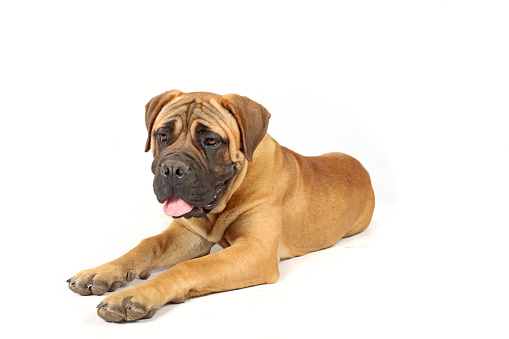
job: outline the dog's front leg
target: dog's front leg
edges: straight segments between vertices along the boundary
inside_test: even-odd
[[[113,291],[119,287],[122,283],[132,281],[137,275],[142,279],[147,279],[153,269],[173,265],[179,262],[207,254],[209,253],[213,244],[173,221],[171,225],[162,233],[153,237],[145,239],[136,247],[124,255],[112,261],[95,268],[81,271],[67,281],[71,290],[81,295],[88,295],[92,294],[99,295],[103,294],[108,291]]]
[[[126,320],[130,321],[138,319],[151,317],[155,311],[165,304],[172,301],[181,302],[190,297],[216,292],[230,290],[267,283],[275,283],[279,277],[277,249],[277,245],[270,239],[258,237],[244,237],[236,239],[230,247],[209,255],[180,263],[154,278],[142,284],[134,286],[108,296],[98,305],[98,315],[105,320],[114,322]]]

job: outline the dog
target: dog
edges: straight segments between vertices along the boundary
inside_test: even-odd
[[[270,114],[263,106],[246,97],[235,94],[220,95],[206,92],[183,93],[172,89],[151,99],[146,106],[145,118],[148,135],[145,151],[152,150],[154,158],[152,165],[154,176],[153,188],[158,201],[163,204],[163,212],[174,219],[169,227],[159,235],[142,240],[138,246],[117,259],[92,269],[81,271],[67,281],[69,288],[80,295],[101,295],[137,278],[147,279],[154,269],[171,266],[168,270],[148,281],[108,295],[97,307],[97,315],[108,322],[132,321],[152,317],[158,309],[169,302],[180,303],[191,297],[263,284],[275,283],[279,277],[278,265],[280,260],[299,256],[332,246],[342,238],[354,235],[366,229],[371,221],[375,203],[375,198],[369,174],[355,158],[341,153],[331,153],[314,157],[305,157],[279,145],[267,132]],[[209,255],[214,244],[219,244],[223,249]]]

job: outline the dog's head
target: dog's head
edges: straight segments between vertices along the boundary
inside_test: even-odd
[[[156,96],[147,103],[145,117],[148,134],[145,151],[152,149],[154,157],[152,168],[154,175],[154,191],[159,202],[164,203],[164,210],[167,215],[174,217],[202,217],[213,210],[219,203],[225,192],[238,172],[243,162],[253,160],[254,151],[265,135],[267,130],[270,115],[264,107],[248,98],[234,94],[220,95],[205,92],[183,93],[177,90],[172,90]]]

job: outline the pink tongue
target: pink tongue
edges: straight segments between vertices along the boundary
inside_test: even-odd
[[[194,208],[186,202],[179,198],[174,194],[168,198],[164,203],[163,208],[165,214],[172,217],[179,216],[181,216],[189,212]]]

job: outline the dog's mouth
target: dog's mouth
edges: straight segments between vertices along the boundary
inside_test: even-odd
[[[165,214],[174,218],[178,218],[183,217],[187,219],[194,217],[196,218],[204,216],[214,209],[218,204],[228,183],[228,180],[216,186],[215,191],[213,199],[208,203],[202,206],[194,206],[185,201],[174,193],[169,197],[165,201],[163,205],[163,210]]]

